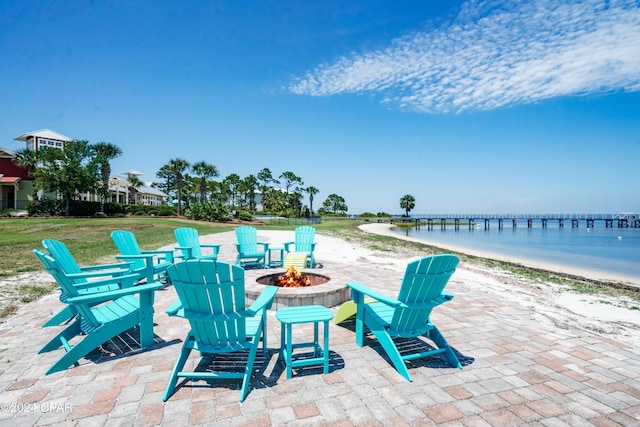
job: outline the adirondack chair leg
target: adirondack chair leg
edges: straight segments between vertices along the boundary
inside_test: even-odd
[[[266,329],[267,319],[267,310],[265,309],[263,310],[262,319],[262,325],[260,329],[262,332],[261,331],[262,339],[262,353],[265,358],[267,355],[267,333]],[[258,339],[260,339],[259,336]]]
[[[356,305],[356,317],[355,321],[356,331],[356,344],[361,347],[364,345],[364,320],[365,312],[364,295],[361,293],[353,291],[352,294],[352,298]]]
[[[140,345],[144,348],[152,347],[154,345],[153,324],[153,315],[154,311],[153,306],[153,298],[154,292],[143,292],[140,296]]]
[[[132,323],[129,315],[110,323],[108,328],[100,327],[86,336],[79,342],[71,347],[69,351],[64,354],[46,373],[47,375],[64,370],[72,365],[105,342],[113,337],[122,333],[131,328]]]
[[[185,339],[180,355],[175,365],[171,374],[170,380],[168,384],[164,394],[163,401],[165,402],[172,396],[175,391],[178,379],[178,375],[182,370],[192,350],[192,347],[195,341],[194,337],[190,332]]]
[[[63,345],[64,340],[69,340],[74,337],[82,333],[80,325],[80,321],[76,319],[73,323],[60,332],[55,336],[44,346],[39,350],[38,354],[40,354],[58,349]]]
[[[43,325],[43,327],[59,326],[68,321],[72,319],[77,315],[77,311],[70,306],[67,306],[59,312]]]
[[[247,363],[245,370],[241,391],[240,402],[243,402],[248,394],[251,376],[259,342],[260,331],[254,338],[254,345],[251,347]]]
[[[439,348],[447,350],[443,354],[451,366],[455,368],[462,369],[461,363],[444,337],[440,332],[434,324],[432,329],[428,332],[430,338]]]
[[[368,323],[370,329],[381,345],[387,354],[400,375],[401,375],[411,383],[412,379],[406,366],[406,364],[392,339],[384,327],[377,322],[373,321]]]

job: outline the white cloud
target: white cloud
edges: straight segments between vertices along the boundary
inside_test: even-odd
[[[392,41],[386,49],[343,57],[333,64],[323,64],[294,80],[288,89],[293,93],[315,96],[326,96],[348,93],[373,93],[384,103],[400,108],[429,113],[472,110],[487,110],[505,106],[530,103],[559,96],[607,93],[611,91],[640,91],[640,4],[638,0],[600,0],[580,1],[534,0],[492,1],[471,0],[464,4],[455,21],[430,31],[419,31]]]

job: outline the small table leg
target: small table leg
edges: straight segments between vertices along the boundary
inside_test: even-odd
[[[328,374],[329,372],[329,330],[328,332],[329,323],[328,321],[324,321],[324,345],[323,349],[324,357],[324,374]]]
[[[286,344],[286,359],[287,375],[287,379],[290,379],[292,376],[292,324],[287,324],[286,327],[287,331]]]

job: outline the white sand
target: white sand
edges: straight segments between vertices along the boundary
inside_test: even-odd
[[[393,237],[400,239],[429,245],[458,253],[465,254],[488,259],[498,260],[533,268],[554,272],[560,272],[597,281],[608,282],[617,282],[635,285],[640,287],[640,277],[634,277],[592,270],[585,267],[581,268],[515,257],[515,256],[500,254],[452,245],[445,245],[420,238],[420,239],[399,234],[392,231],[393,225],[381,223],[374,223],[361,226],[360,229],[366,232]]]

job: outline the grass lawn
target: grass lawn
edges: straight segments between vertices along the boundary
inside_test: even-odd
[[[160,217],[148,218],[130,217],[124,218],[38,218],[4,219],[0,220],[0,246],[2,250],[2,263],[0,269],[0,278],[11,276],[24,272],[41,271],[43,267],[31,251],[35,248],[42,248],[41,241],[45,238],[59,240],[65,243],[80,265],[84,265],[115,262],[113,256],[118,252],[110,237],[112,230],[124,229],[134,232],[142,249],[155,249],[175,242],[174,229],[181,227],[193,227],[202,235],[229,231],[240,225],[231,223],[215,223],[174,218]],[[330,233],[343,234],[355,230],[359,222],[346,220],[326,221],[314,226],[320,231],[324,230]],[[294,230],[297,225],[254,225],[260,229]]]

